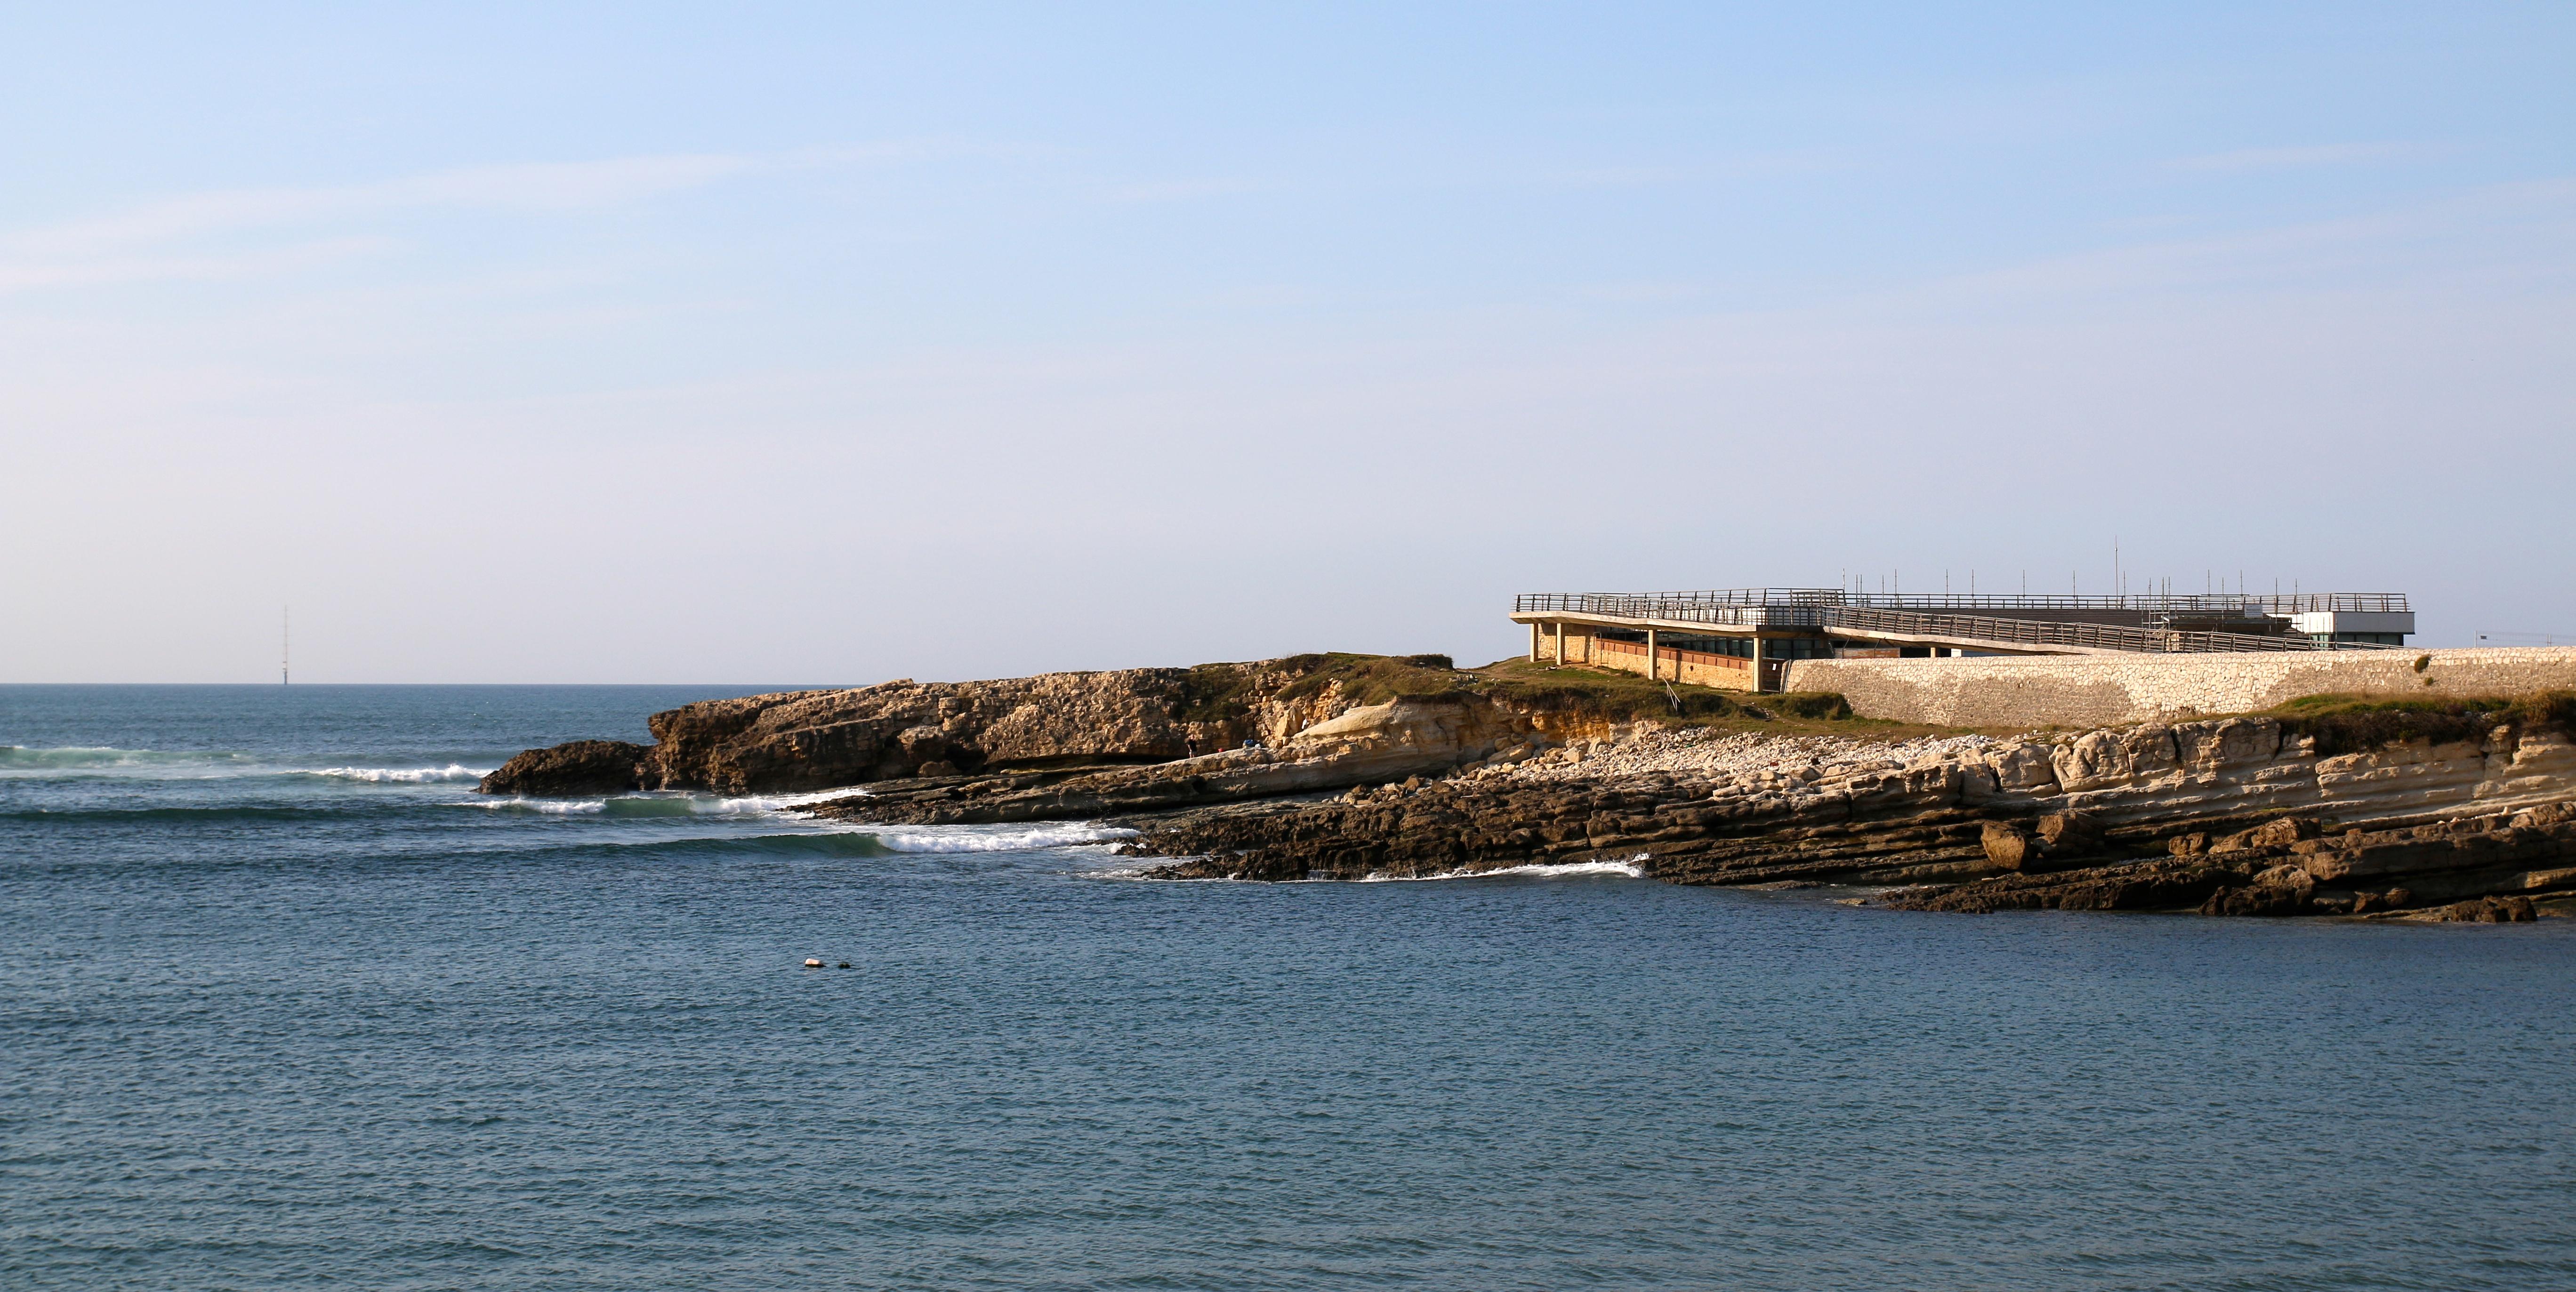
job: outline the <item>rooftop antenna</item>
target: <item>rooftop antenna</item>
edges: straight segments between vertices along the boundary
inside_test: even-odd
[[[290,647],[291,643],[290,630],[290,607],[281,607],[281,685],[288,685],[289,679]]]

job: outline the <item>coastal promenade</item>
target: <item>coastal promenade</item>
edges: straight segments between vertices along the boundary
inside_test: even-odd
[[[1866,594],[1842,589],[1745,588],[1658,593],[1534,593],[1517,596],[1511,618],[1529,630],[1532,663],[1592,665],[1639,673],[1651,679],[1759,692],[1787,690],[1794,663],[1813,660],[2043,656],[2299,655],[2400,650],[2415,621],[2405,595],[2396,593],[2238,594],[2111,596],[2043,595]]]
[[[2576,690],[2576,647],[2485,647],[2452,649],[2166,656],[2143,654],[2000,658],[1803,660],[1786,667],[1786,689],[1840,693],[1859,716],[1935,726],[1978,727],[2100,726],[2216,714],[2258,712],[2308,696],[2343,695],[2444,700]]]

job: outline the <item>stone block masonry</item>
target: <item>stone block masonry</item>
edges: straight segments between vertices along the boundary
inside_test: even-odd
[[[1945,726],[2003,728],[2108,726],[2187,716],[2256,712],[2305,696],[2324,694],[2443,697],[2504,696],[2576,688],[2576,646],[2331,652],[2144,654],[1881,660],[1799,660],[1788,665],[1785,690],[1841,692],[1862,717]]]

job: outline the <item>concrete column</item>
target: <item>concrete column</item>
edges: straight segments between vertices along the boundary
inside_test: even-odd
[[[1531,663],[1539,663],[1542,659],[1542,649],[1541,640],[1542,626],[1538,621],[1532,621],[1530,625],[1530,645],[1529,658]]]
[[[1646,646],[1648,658],[1647,676],[1652,680],[1659,679],[1658,636],[1657,631],[1651,628],[1646,631]]]
[[[1757,634],[1752,638],[1751,655],[1751,663],[1756,692],[1769,689],[1764,671],[1763,639]]]
[[[1555,663],[1560,666],[1566,663],[1565,641],[1566,631],[1566,624],[1562,621],[1558,621],[1555,625]]]

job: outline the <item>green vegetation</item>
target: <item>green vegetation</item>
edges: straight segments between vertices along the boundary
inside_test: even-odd
[[[1884,737],[1920,734],[1937,729],[1855,718],[1843,696],[1830,693],[1760,694],[1651,681],[1635,674],[1580,666],[1551,667],[1516,658],[1473,669],[1457,669],[1449,655],[1386,656],[1335,652],[1293,656],[1263,665],[1209,664],[1188,669],[1175,715],[1185,721],[1217,721],[1244,716],[1257,692],[1255,673],[1260,666],[1297,675],[1275,694],[1281,701],[1314,697],[1334,687],[1353,705],[1375,705],[1399,699],[1426,700],[1475,695],[1526,710],[1613,722],[1651,720],[1671,725],[1792,734],[1828,733]]]
[[[2266,715],[2280,719],[2286,733],[2314,737],[2318,754],[2327,756],[2364,751],[2393,743],[2421,739],[2441,743],[2481,739],[2495,727],[2508,725],[2523,729],[2552,729],[2576,733],[2576,692],[2558,691],[2523,697],[2415,698],[2397,699],[2339,694],[2302,697],[2279,706]]]
[[[1283,701],[1315,696],[1338,682],[1345,696],[1358,705],[1373,705],[1393,700],[1436,697],[1467,689],[1448,655],[1380,656],[1336,652],[1298,656],[1281,662],[1292,669],[1311,670],[1279,692]]]
[[[1843,696],[1832,693],[1759,694],[1649,680],[1631,673],[1580,666],[1553,666],[1514,657],[1462,674],[1468,688],[1521,708],[1619,721],[1654,720],[1673,725],[1779,732],[1834,732],[1844,734],[1911,734],[1916,728],[1855,718]]]
[[[1175,716],[1183,721],[1210,722],[1243,717],[1258,689],[1256,683],[1265,671],[1275,670],[1300,675],[1277,693],[1280,699],[1298,699],[1320,694],[1337,682],[1356,704],[1376,704],[1395,699],[1434,697],[1464,690],[1462,678],[1446,655],[1380,656],[1337,652],[1306,654],[1260,664],[1204,664],[1189,668]]]

